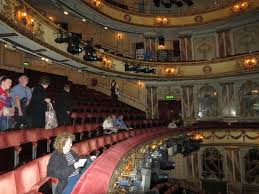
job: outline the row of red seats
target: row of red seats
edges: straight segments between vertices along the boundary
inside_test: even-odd
[[[140,114],[140,113],[144,115],[146,113],[138,111],[130,107],[116,107],[109,105],[104,106],[90,105],[84,105],[82,106],[75,106],[72,108],[73,112],[106,112],[118,114],[119,113],[123,113],[123,114],[128,112],[132,112]]]
[[[24,193],[31,194],[40,194],[39,188],[48,181],[50,181],[57,184],[58,180],[50,177],[46,177],[47,167],[48,162],[50,155],[51,154],[41,157],[26,164],[14,170],[0,176],[0,194],[20,194]],[[111,145],[128,138],[131,136],[134,136],[150,132],[153,132],[157,129],[142,129],[129,131],[125,131],[104,136],[102,136],[83,141],[79,143],[73,145],[73,149],[81,156],[85,156],[92,152],[97,151],[102,148],[106,146],[111,146]]]
[[[80,112],[82,113],[76,112],[72,112],[71,115],[72,122],[73,124],[80,123],[89,123],[103,122],[105,119],[109,114],[104,112]],[[138,119],[142,120],[145,119],[145,115],[144,115],[141,113],[124,113],[123,116],[124,116],[124,120],[134,120]],[[114,114],[116,114],[115,112]]]
[[[69,132],[75,134],[79,134],[81,140],[83,136],[85,133],[89,137],[90,137],[92,132],[96,131],[101,126],[98,124],[82,124],[84,125],[66,126],[60,127],[48,130],[40,128],[32,129],[27,129],[14,131],[0,132],[0,149],[10,148],[13,147],[14,156],[12,164],[12,168],[16,167],[20,162],[20,154],[22,151],[22,145],[26,144],[31,143],[31,155],[30,160],[36,158],[38,150],[37,151],[38,142],[42,140],[46,140],[46,151],[50,153],[50,150],[51,138],[55,137],[61,133],[65,132]]]

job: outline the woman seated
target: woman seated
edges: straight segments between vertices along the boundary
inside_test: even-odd
[[[108,116],[104,121],[102,126],[104,130],[105,135],[106,134],[110,134],[114,132],[116,132],[114,133],[118,132],[118,128],[113,125],[113,120],[111,116]]]
[[[73,134],[66,133],[60,134],[62,135],[57,136],[55,140],[54,145],[55,150],[52,152],[47,168],[47,176],[54,177],[58,179],[59,180],[55,193],[58,194],[70,194],[80,177],[80,168],[85,166],[85,164],[90,165],[92,162],[96,157],[95,156],[89,157],[85,159],[80,159],[78,155],[71,149],[72,145],[72,142],[75,138]]]

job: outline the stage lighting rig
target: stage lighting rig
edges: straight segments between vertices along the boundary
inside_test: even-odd
[[[67,43],[69,39],[68,38],[66,34],[62,32],[60,32],[57,34],[57,38],[55,40],[56,43],[61,43],[59,44],[63,43]]]
[[[82,52],[83,50],[80,46],[81,40],[79,36],[77,34],[73,33],[69,33],[68,36],[68,43],[67,52],[68,52],[74,55],[74,54],[78,54]]]
[[[84,46],[85,54],[83,58],[86,61],[102,61],[102,58],[98,57],[96,53],[96,49],[92,46],[92,42],[90,41],[86,41]]]
[[[172,150],[172,155],[176,155],[178,153],[182,154],[183,156],[187,156],[200,149],[200,145],[202,142],[202,138],[196,138],[196,136],[191,134],[192,135],[182,134],[184,135],[180,135],[175,138],[173,138],[166,140],[165,145],[167,148],[171,148]]]
[[[142,66],[138,64],[134,64],[126,63],[124,64],[125,68],[125,71],[131,71],[137,73],[143,73],[152,74],[156,74],[156,69],[154,68],[150,69],[147,65],[147,67],[142,67]]]

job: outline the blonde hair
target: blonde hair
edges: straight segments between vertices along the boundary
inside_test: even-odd
[[[69,133],[65,133],[67,132],[63,133],[59,135],[55,138],[54,147],[56,150],[62,153],[63,149],[63,148],[65,145],[67,141],[67,140],[71,139],[71,141],[75,140],[75,136],[73,134]]]

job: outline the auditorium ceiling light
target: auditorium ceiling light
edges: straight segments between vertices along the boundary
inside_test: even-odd
[[[244,57],[242,60],[242,64],[241,64],[244,70],[250,70],[254,68],[255,68],[256,64],[257,66],[257,62],[258,62],[256,57],[252,56],[247,56],[249,57]]]
[[[109,28],[105,26],[104,29],[107,30]]]
[[[232,9],[234,12],[238,12],[245,11],[248,7],[248,2],[244,1],[245,2],[236,3],[238,4],[233,5]]]
[[[86,22],[86,19],[83,18],[82,21],[85,22]]]
[[[48,17],[49,20],[54,21],[54,18],[51,16]]]
[[[63,12],[65,13],[63,14],[68,15],[68,12],[66,11]]]

